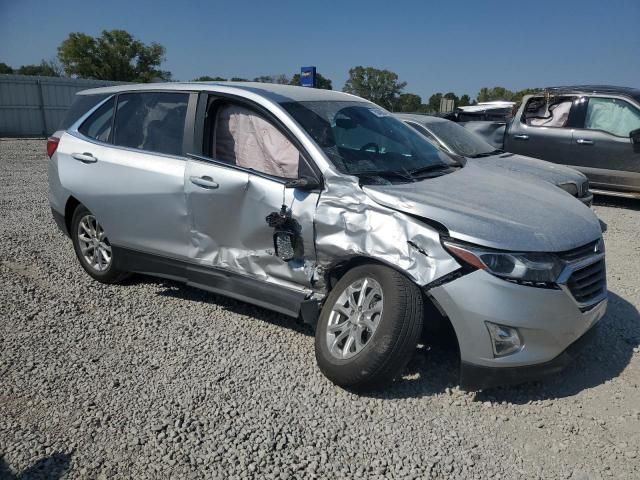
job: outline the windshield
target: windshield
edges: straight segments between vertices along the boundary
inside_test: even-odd
[[[444,143],[445,145],[456,153],[468,157],[479,157],[501,152],[491,145],[483,140],[481,137],[452,121],[439,121],[428,123],[428,129]]]
[[[356,175],[368,175],[395,176],[397,181],[413,181],[418,174],[422,175],[428,172],[448,173],[455,166],[459,166],[453,159],[432,145],[424,137],[380,107],[367,102],[351,101],[307,101],[282,103],[283,108],[292,116],[323,150],[330,160],[341,172]]]

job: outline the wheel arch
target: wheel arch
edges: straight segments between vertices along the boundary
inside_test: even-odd
[[[71,224],[74,213],[78,206],[82,205],[80,201],[75,198],[74,196],[70,196],[67,200],[66,205],[65,203],[64,219],[67,232],[70,236],[71,228]]]
[[[327,292],[327,296],[336,284],[347,272],[356,267],[368,264],[375,264],[384,266],[392,269],[401,274],[418,287],[422,293],[423,307],[423,327],[422,335],[424,340],[428,339],[428,336],[434,336],[441,340],[447,342],[451,340],[455,341],[459,353],[459,344],[456,331],[445,311],[423,286],[418,285],[414,279],[396,265],[390,263],[376,258],[360,255],[336,262],[325,270],[325,281]]]

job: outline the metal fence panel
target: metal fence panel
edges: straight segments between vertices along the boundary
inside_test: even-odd
[[[54,132],[62,120],[66,111],[72,103],[76,92],[87,89],[126,83],[97,80],[77,79],[62,77],[50,77],[15,75],[0,75],[0,136],[47,136]]]

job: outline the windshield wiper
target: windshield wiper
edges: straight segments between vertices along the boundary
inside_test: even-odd
[[[455,165],[438,164],[434,165],[431,165],[411,170],[406,172],[415,177],[417,175],[434,172],[442,173],[446,170],[448,170],[460,165],[453,166]]]
[[[497,150],[492,150],[494,151],[480,153],[470,156],[470,158],[481,158],[485,157],[492,156],[504,153],[504,151],[500,149],[495,149]]]
[[[351,175],[357,176],[361,176],[376,177],[374,176],[383,177],[395,177],[414,182],[416,180],[410,175],[410,171],[405,173],[400,171],[389,171],[369,170],[367,171],[362,171],[350,172]]]

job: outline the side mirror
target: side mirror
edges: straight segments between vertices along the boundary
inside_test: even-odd
[[[629,135],[630,135],[631,142],[633,146],[634,152],[639,153],[640,153],[640,129],[636,129],[636,130],[631,131]]]
[[[307,176],[300,177],[302,178],[287,181],[285,184],[285,188],[297,188],[303,190],[312,190],[316,189],[320,187],[320,183],[315,179]]]

